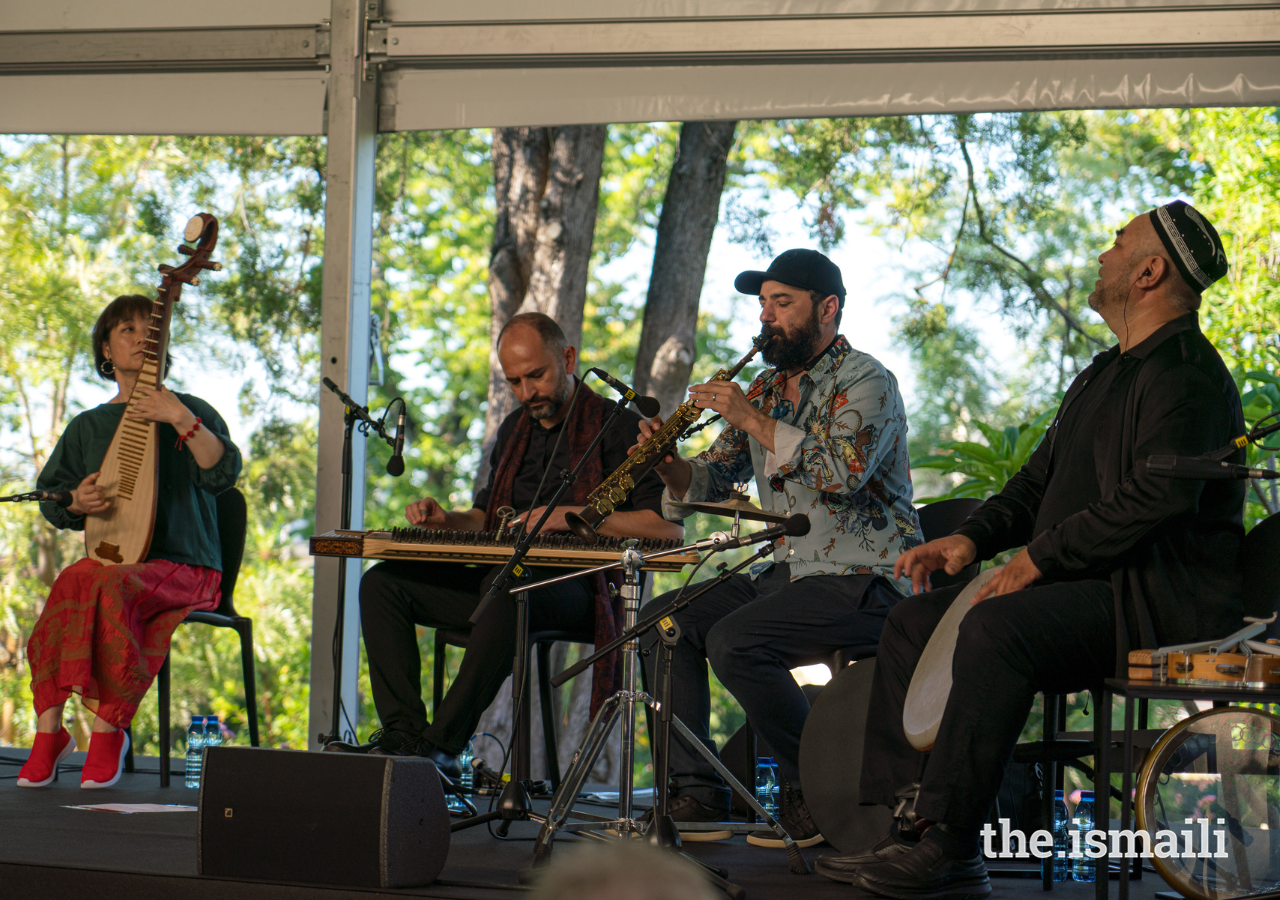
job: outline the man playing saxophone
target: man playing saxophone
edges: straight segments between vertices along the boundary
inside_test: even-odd
[[[779,541],[774,557],[704,595],[676,617],[682,631],[673,667],[673,711],[712,750],[707,663],[742,705],[753,728],[774,751],[782,780],[779,819],[801,847],[822,841],[804,802],[799,776],[799,741],[809,705],[789,669],[826,660],[838,649],[853,647],[875,650],[886,615],[901,597],[892,572],[899,555],[922,542],[912,499],[904,407],[894,375],[872,357],[856,350],[837,332],[846,296],[838,266],[817,251],[798,249],[780,254],[764,272],[745,271],[734,280],[737,291],[759,295],[764,361],[770,366],[745,391],[730,380],[694,385],[689,394],[698,407],[720,413],[727,426],[710,449],[691,459],[669,454],[655,469],[665,484],[664,516],[680,516],[678,502],[725,501],[736,484],[755,479],[763,509],[786,514],[808,514],[812,528],[806,536]],[[677,734],[671,743],[672,814],[677,821],[719,821],[729,817],[730,792],[711,766]],[[655,420],[641,424],[641,443],[661,424]],[[752,837],[748,840],[761,846],[782,846],[777,840]],[[667,604],[672,597],[662,595],[642,615]],[[642,642],[651,650],[657,639],[651,630]],[[645,664],[655,667],[658,654],[649,652]]]

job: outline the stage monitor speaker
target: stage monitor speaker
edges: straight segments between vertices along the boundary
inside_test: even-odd
[[[198,871],[202,875],[316,884],[390,888],[421,886],[435,881],[444,866],[450,843],[450,822],[437,769],[431,761],[422,758],[282,750],[245,747],[216,747],[205,750],[199,798],[198,829]]]

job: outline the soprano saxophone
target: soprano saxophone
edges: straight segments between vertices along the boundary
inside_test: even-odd
[[[572,532],[587,543],[594,543],[598,537],[596,529],[626,498],[640,480],[684,438],[703,413],[691,399],[679,406],[653,434],[647,439],[589,495],[582,513],[567,513],[565,517]],[[768,339],[763,336],[757,336],[750,351],[731,368],[719,370],[711,380],[731,381],[765,345]]]

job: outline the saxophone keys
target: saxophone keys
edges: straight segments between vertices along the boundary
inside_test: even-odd
[[[627,490],[621,485],[615,485],[609,492],[609,496],[615,505],[616,504],[624,502],[627,496]]]
[[[619,480],[619,485],[624,491],[629,492],[635,488],[635,482],[629,473],[624,473]]]
[[[596,504],[596,510],[602,517],[610,514],[614,511],[615,505],[610,495],[599,498]]]

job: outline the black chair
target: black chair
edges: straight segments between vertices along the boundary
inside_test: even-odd
[[[538,671],[538,685],[542,715],[543,739],[548,771],[553,791],[559,788],[561,775],[558,759],[558,742],[556,733],[551,684],[550,657],[551,646],[558,641],[586,644],[595,644],[594,632],[578,632],[550,630],[531,632],[529,645],[535,649]],[[438,628],[435,633],[433,693],[432,716],[439,708],[443,697],[448,646],[466,647],[470,630]],[[521,718],[521,730],[525,746],[530,746],[531,724],[528,714],[530,710],[526,708]],[[526,691],[524,695],[527,708],[532,694]]]
[[[243,494],[234,487],[216,496],[216,505],[223,566],[220,603],[216,611],[192,611],[187,616],[183,624],[200,624],[235,629],[240,638],[247,717],[251,746],[259,747],[259,737],[251,619],[239,615],[234,608],[234,592],[243,556],[247,526],[247,507]],[[170,661],[167,655],[157,678],[159,710],[160,784],[166,788],[170,782]]]

